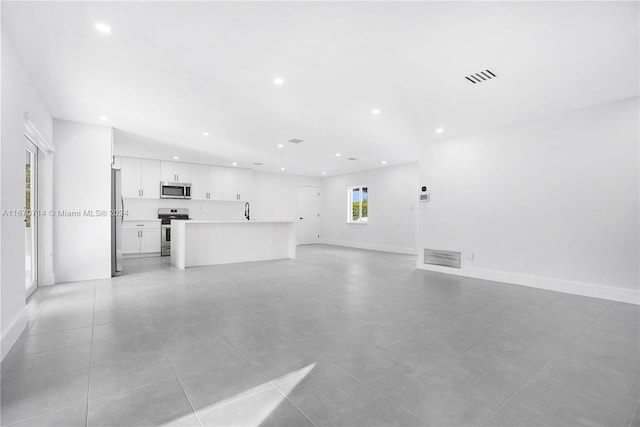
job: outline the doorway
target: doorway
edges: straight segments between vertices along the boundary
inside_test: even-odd
[[[38,216],[35,214],[37,209],[37,158],[38,151],[36,146],[29,139],[25,137],[25,216],[24,220],[25,226],[25,278],[26,294],[27,298],[34,292],[37,287],[37,220]]]
[[[320,188],[317,186],[299,186],[298,193],[298,244],[310,244],[319,243],[320,233]]]

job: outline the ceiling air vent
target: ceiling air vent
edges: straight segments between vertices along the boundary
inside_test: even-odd
[[[461,252],[428,249],[424,248],[424,264],[442,266],[457,268],[461,268]]]
[[[295,139],[290,139],[288,142],[296,144],[298,144],[304,141],[300,139],[297,139],[293,138]]]
[[[265,164],[264,163],[258,162],[254,162],[253,165],[261,166]]]
[[[354,157],[350,157],[346,159],[352,161],[358,160],[358,159]]]
[[[469,81],[474,84],[485,82],[485,81],[493,79],[497,77],[492,71],[488,70],[485,70],[478,73],[472,74],[465,76],[465,78]]]

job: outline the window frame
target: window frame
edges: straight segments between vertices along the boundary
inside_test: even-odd
[[[357,185],[355,186],[349,186],[347,189],[347,224],[368,224],[368,211],[369,189],[368,185]],[[360,194],[360,206],[359,204],[360,214],[359,219],[353,221],[353,194],[354,190],[359,190]],[[364,194],[363,189],[367,189],[367,216],[363,218],[362,213],[362,194]]]

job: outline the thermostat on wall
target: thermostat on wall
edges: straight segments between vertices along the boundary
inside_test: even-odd
[[[430,195],[427,191],[427,187],[425,186],[421,186],[420,191],[420,195],[419,200],[422,202],[429,202],[430,200]]]

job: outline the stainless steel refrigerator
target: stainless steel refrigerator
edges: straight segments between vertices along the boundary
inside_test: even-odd
[[[124,217],[124,206],[121,188],[121,170],[117,169],[112,169],[111,182],[111,263],[111,276],[116,276],[121,275],[123,270],[122,255],[122,225]]]

